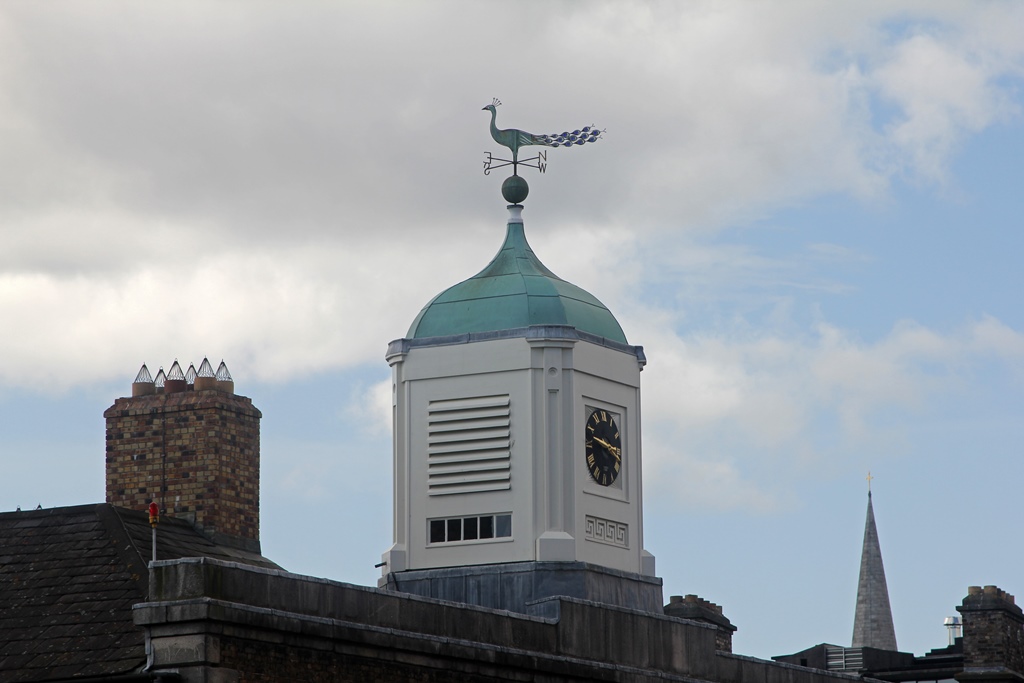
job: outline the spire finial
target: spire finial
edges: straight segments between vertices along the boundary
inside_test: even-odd
[[[871,493],[871,481],[874,477],[871,474],[870,470],[869,470],[866,478],[868,486],[868,494],[870,497]]]

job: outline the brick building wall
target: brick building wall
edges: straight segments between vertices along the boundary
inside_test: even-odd
[[[119,506],[140,510],[155,500],[163,514],[189,518],[209,536],[220,542],[233,543],[259,552],[259,422],[262,415],[249,398],[214,389],[163,393],[119,399],[103,413],[106,420],[106,502]]]

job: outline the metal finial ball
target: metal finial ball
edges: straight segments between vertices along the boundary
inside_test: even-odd
[[[514,175],[509,177],[503,182],[501,190],[505,200],[512,204],[520,204],[527,198],[529,191],[529,187],[527,182],[522,176]]]

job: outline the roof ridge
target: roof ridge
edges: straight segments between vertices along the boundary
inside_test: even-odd
[[[24,509],[0,511],[0,517],[8,515],[16,515],[22,518],[27,517],[40,517],[51,516],[57,514],[77,514],[86,513],[96,507],[97,503],[88,503],[76,505],[42,508]]]
[[[130,570],[131,577],[135,582],[144,600],[148,600],[149,596],[148,564],[128,532],[120,513],[121,509],[109,503],[100,503],[95,506],[97,516],[117,538],[118,544],[116,549],[119,555]]]

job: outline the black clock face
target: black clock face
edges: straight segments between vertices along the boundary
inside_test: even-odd
[[[585,451],[587,468],[594,481],[601,486],[608,486],[615,482],[619,474],[622,462],[621,441],[618,427],[613,416],[605,410],[594,410],[585,423]]]

